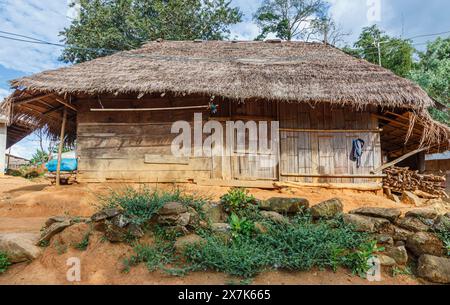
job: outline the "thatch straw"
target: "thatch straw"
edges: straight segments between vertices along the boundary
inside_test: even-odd
[[[400,109],[404,112],[409,111],[414,113],[410,126],[409,137],[415,121],[424,126],[422,145],[448,140],[450,132],[448,127],[433,121],[426,110],[435,104],[430,97],[417,85],[410,81],[397,76],[389,70],[348,55],[336,48],[317,43],[290,42],[278,43],[251,42],[168,42],[152,42],[137,50],[122,52],[81,64],[37,74],[12,81],[12,87],[18,89],[22,92],[51,93],[62,95],[74,95],[130,94],[138,97],[144,94],[169,93],[177,95],[196,94],[210,96],[218,96],[235,100],[262,100],[350,105],[359,111],[368,106],[378,106],[383,109]],[[21,108],[21,118],[33,120],[39,126],[47,126],[51,134],[57,135],[58,126]]]
[[[304,102],[325,102],[341,104],[351,104],[357,107],[376,105],[387,107],[402,107],[422,111],[433,105],[433,102],[421,88],[408,80],[398,77],[388,70],[348,55],[338,49],[318,43],[287,42],[278,44],[259,42],[199,42],[170,42],[152,42],[137,50],[120,53],[69,67],[42,73],[12,81],[12,87],[41,92],[54,92],[60,94],[101,94],[108,93],[143,94],[169,92],[176,94],[196,94],[220,96],[233,99],[259,99]]]

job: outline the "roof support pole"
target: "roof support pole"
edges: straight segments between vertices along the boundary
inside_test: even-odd
[[[56,176],[56,186],[59,187],[60,185],[60,172],[61,168],[62,154],[64,143],[65,132],[65,128],[67,117],[67,109],[68,108],[64,107],[62,123],[61,127],[60,140],[58,152],[58,158]]]

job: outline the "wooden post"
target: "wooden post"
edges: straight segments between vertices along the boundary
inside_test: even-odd
[[[61,129],[60,140],[58,152],[58,159],[56,175],[56,186],[60,186],[60,173],[61,167],[62,153],[64,142],[65,132],[65,128],[67,117],[67,109],[68,108],[64,107],[62,124]]]

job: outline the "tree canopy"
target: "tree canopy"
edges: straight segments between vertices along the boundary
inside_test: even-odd
[[[415,65],[415,69],[410,73],[410,78],[416,82],[433,98],[447,107],[450,105],[450,38],[444,39],[438,37],[435,41],[428,43],[427,48],[425,52],[419,52],[419,62]],[[448,112],[436,109],[430,111],[434,118],[450,126],[450,117]]]
[[[375,64],[379,64],[378,43],[380,43],[381,65],[398,75],[404,77],[408,76],[413,67],[413,59],[414,49],[410,41],[404,39],[392,37],[386,34],[375,25],[369,27],[365,27],[354,45],[354,49],[344,48],[344,51],[352,55],[366,60]]]
[[[325,15],[329,6],[324,0],[264,0],[262,4],[253,17],[255,21],[261,30],[261,33],[257,39],[261,40],[271,33],[275,34],[278,38],[289,41],[296,39],[302,39],[307,35],[310,29],[310,22]]]
[[[136,49],[146,42],[160,38],[167,40],[192,40],[196,39],[211,40],[223,40],[230,34],[229,26],[241,22],[242,14],[239,9],[231,6],[231,1],[227,0],[94,0],[80,0],[81,9],[79,18],[75,19],[70,26],[60,33],[67,46],[60,59],[66,62],[76,63],[83,62],[99,57],[109,55],[116,51]]]

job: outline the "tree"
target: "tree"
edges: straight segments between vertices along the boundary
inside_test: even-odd
[[[260,40],[264,39],[270,33],[274,33],[278,38],[289,41],[296,39],[301,39],[305,37],[310,29],[310,25],[311,21],[325,15],[328,9],[327,3],[323,0],[264,0],[261,6],[257,11],[253,18],[261,30],[261,34],[256,39]]]
[[[375,25],[369,27],[365,27],[354,45],[355,49],[350,51],[349,48],[344,48],[344,51],[375,64],[379,64],[381,58],[381,65],[398,75],[404,77],[408,76],[413,66],[413,59],[414,49],[409,40],[391,37],[387,35]],[[378,45],[380,49],[378,53]]]
[[[322,17],[311,21],[310,26],[311,29],[307,36],[306,41],[309,41],[310,37],[319,37],[323,38],[323,42],[335,46],[338,44],[343,43],[345,37],[350,35],[350,33],[345,32],[340,24],[336,24],[332,18],[328,16],[324,16]]]
[[[238,8],[232,8],[230,0],[80,0],[80,16],[72,22],[70,26],[60,33],[68,47],[62,53],[61,60],[65,62],[77,63],[112,54],[116,51],[129,50],[139,48],[143,43],[160,38],[168,40],[192,40],[196,39],[213,40],[219,40],[227,38],[230,31],[228,27],[241,21],[242,15]]]
[[[411,79],[416,82],[433,98],[447,107],[450,107],[450,38],[444,39],[438,37],[435,41],[428,43],[426,52],[419,52],[419,61],[410,75]],[[450,126],[450,116],[448,112],[433,108],[430,112],[434,118]]]

